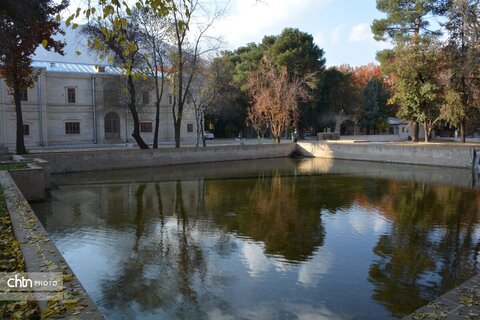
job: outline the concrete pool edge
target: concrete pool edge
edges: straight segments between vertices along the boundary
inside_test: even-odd
[[[480,274],[478,274],[424,306],[420,308],[410,315],[403,318],[403,320],[436,319],[476,319],[480,318]]]
[[[367,143],[356,143],[352,141],[303,141],[296,143],[239,145],[225,145],[202,147],[165,148],[141,150],[137,149],[107,149],[71,150],[55,149],[48,152],[26,155],[25,158],[40,158],[50,163],[50,173],[92,172],[96,171],[167,166],[183,164],[192,164],[290,157],[294,155],[309,157],[346,160],[376,162],[459,168],[473,168],[476,158],[476,150],[480,150],[480,146],[474,145],[453,145],[437,143],[420,143],[416,144],[408,143],[371,142]]]
[[[59,272],[64,274],[64,289],[62,293],[66,296],[74,297],[77,302],[75,304],[79,307],[83,307],[82,310],[75,309],[59,314],[52,314],[51,317],[62,316],[73,316],[78,319],[103,319],[103,317],[57,248],[49,236],[8,172],[6,171],[0,171],[0,183],[3,189],[6,206],[11,219],[12,227],[13,231],[22,251],[26,267],[28,273],[36,272],[40,272],[45,269],[49,272]],[[49,308],[47,301],[38,301],[41,312]]]
[[[297,154],[307,157],[365,161],[405,164],[461,168],[473,168],[475,160],[475,149],[480,149],[478,146],[468,145],[452,145],[437,143],[409,143],[373,142],[357,143],[349,141],[323,141],[319,142],[297,142]]]

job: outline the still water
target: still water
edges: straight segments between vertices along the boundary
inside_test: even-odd
[[[274,160],[250,161],[54,176],[58,189],[52,190],[52,201],[32,206],[69,264],[107,319],[378,319],[401,318],[478,272],[480,241],[479,207],[480,195],[472,180],[472,172],[467,170],[310,159],[280,159]]]

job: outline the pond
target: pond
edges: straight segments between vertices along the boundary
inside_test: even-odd
[[[107,319],[378,319],[401,318],[477,273],[480,247],[480,195],[469,170],[315,159],[276,159],[181,166],[53,176],[58,186],[52,193],[51,201],[32,205],[34,210],[79,279]]]

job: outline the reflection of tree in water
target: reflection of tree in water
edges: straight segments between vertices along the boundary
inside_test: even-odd
[[[166,214],[160,184],[150,185],[142,184],[137,187],[135,194],[135,211],[132,212],[135,231],[133,250],[130,256],[125,258],[119,267],[120,271],[112,278],[104,280],[101,286],[103,290],[102,303],[109,309],[131,307],[136,307],[146,312],[160,309],[170,318],[201,318],[205,309],[201,304],[207,302],[221,305],[224,310],[228,305],[210,291],[201,289],[207,286],[207,266],[202,248],[199,242],[199,237],[193,234],[195,221],[198,212],[191,213],[199,208],[192,207],[186,208],[181,182],[177,181],[174,187],[169,191],[173,192],[173,211]],[[156,203],[145,206],[147,194],[156,196]],[[151,223],[153,214],[156,223]],[[199,179],[198,184],[204,184]]]
[[[385,209],[393,222],[392,228],[388,234],[382,235],[374,248],[374,253],[380,258],[370,266],[369,279],[375,286],[374,299],[386,306],[393,316],[399,317],[408,314],[475,274],[477,269],[477,257],[479,250],[479,239],[473,235],[478,221],[479,197],[473,192],[449,187],[412,183],[403,183],[391,182],[389,207]]]
[[[305,261],[312,255],[315,249],[323,244],[324,232],[318,207],[313,206],[302,202],[301,192],[306,191],[294,178],[285,178],[275,173],[271,178],[260,177],[256,179],[235,179],[217,180],[210,184],[207,180],[206,207],[210,210],[218,226],[224,226],[229,232],[236,231],[253,239],[264,243],[266,253],[281,255],[292,262]]]
[[[325,210],[333,214],[350,208],[353,202],[361,196],[373,201],[383,197],[387,191],[388,180],[376,180],[337,175],[287,177],[283,177],[279,174],[273,174],[272,178],[261,176],[254,179],[231,179],[206,181],[206,206],[211,212],[217,225],[225,227],[229,232],[234,231],[253,239],[264,243],[266,253],[277,254],[293,262],[307,261],[314,253],[315,249],[323,245],[325,232],[320,211]]]

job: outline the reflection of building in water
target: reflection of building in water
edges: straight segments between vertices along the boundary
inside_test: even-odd
[[[142,213],[144,221],[157,219],[159,214],[163,214],[169,217],[179,215],[178,209],[175,205],[175,201],[181,196],[186,211],[191,215],[197,214],[199,205],[199,189],[203,188],[203,180],[176,182],[169,182],[142,184],[130,183],[88,186],[77,187],[65,186],[52,191],[52,198],[61,200],[36,205],[40,209],[45,206],[49,206],[54,219],[47,219],[46,223],[56,229],[67,228],[72,224],[87,227],[98,223],[112,225],[127,225],[135,223],[135,215],[139,205],[143,208]],[[73,214],[74,207],[79,207],[80,216]],[[177,184],[181,185],[181,189],[177,191]]]

